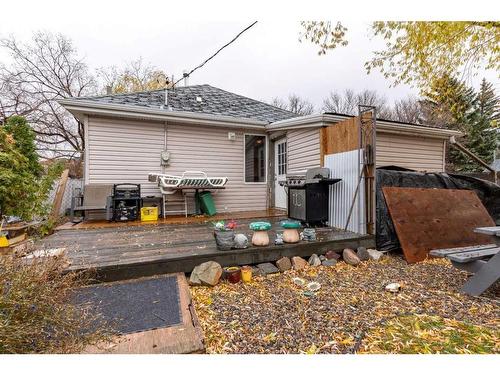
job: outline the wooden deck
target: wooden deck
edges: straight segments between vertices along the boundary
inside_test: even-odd
[[[214,260],[225,266],[251,264],[274,261],[284,256],[309,256],[314,253],[321,254],[329,250],[340,251],[347,247],[355,248],[359,246],[374,247],[374,237],[347,232],[332,228],[317,228],[317,241],[310,242],[302,241],[298,243],[277,246],[273,244],[277,229],[281,230],[278,223],[283,217],[276,216],[237,220],[239,225],[236,231],[246,234],[250,240],[252,233],[248,226],[251,221],[266,220],[272,223],[273,229],[269,231],[271,245],[264,247],[251,247],[241,250],[220,251],[216,247],[211,223],[203,222],[184,224],[131,225],[79,230],[61,230],[39,242],[38,248],[66,248],[66,253],[71,263],[69,270],[74,271],[89,269],[95,269],[99,280],[107,281],[122,280],[175,272],[191,272],[195,266],[205,261]]]
[[[238,212],[219,213],[210,217],[202,215],[184,217],[186,216],[177,215],[169,216],[166,218],[160,218],[156,221],[140,222],[142,221],[118,222],[111,222],[104,220],[85,221],[78,223],[74,223],[68,222],[55,228],[55,231],[66,230],[89,229],[107,228],[130,227],[170,224],[181,224],[204,223],[215,222],[213,221],[236,219],[234,220],[268,217],[266,218],[276,217],[280,217],[284,218],[286,215],[286,211],[272,208],[265,210],[258,210]]]

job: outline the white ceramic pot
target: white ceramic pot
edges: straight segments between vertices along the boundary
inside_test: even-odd
[[[269,243],[269,237],[267,231],[263,230],[261,231],[254,231],[252,238],[252,244],[255,246],[267,246]]]

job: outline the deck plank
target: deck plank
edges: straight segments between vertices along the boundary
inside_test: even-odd
[[[250,240],[253,232],[248,228],[251,221],[266,220],[272,223],[272,228],[269,232],[271,243],[268,247],[251,247],[241,250],[221,251],[217,249],[213,233],[213,226],[211,222],[195,222],[187,224],[172,224],[121,226],[84,229],[80,230],[60,230],[36,244],[38,248],[66,248],[70,264],[69,271],[77,271],[95,269],[99,280],[118,280],[175,272],[190,272],[196,265],[209,260],[215,260],[224,266],[250,264],[277,260],[283,256],[309,256],[314,253],[320,254],[330,250],[340,251],[347,247],[363,246],[368,247],[374,246],[374,237],[345,232],[334,228],[317,228],[317,241],[311,242],[302,241],[295,244],[274,245],[274,238],[281,229],[279,223],[283,217],[277,216],[265,217],[238,219],[237,233],[244,233]]]

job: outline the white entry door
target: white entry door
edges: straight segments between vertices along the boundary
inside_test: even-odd
[[[280,181],[284,181],[286,177],[287,169],[287,143],[286,138],[275,142],[275,147],[274,151],[275,159],[275,208],[280,208],[287,209],[287,195],[284,187],[278,184]]]

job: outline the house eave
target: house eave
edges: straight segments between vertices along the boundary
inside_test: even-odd
[[[141,107],[130,105],[102,103],[98,103],[91,101],[68,99],[62,99],[57,102],[79,119],[82,120],[85,115],[114,116],[125,118],[130,118],[159,121],[165,121],[188,124],[198,124],[229,127],[259,129],[263,130],[268,123],[263,121],[250,119],[219,115],[204,114],[192,112],[169,111],[162,109],[158,109],[147,107]]]
[[[416,125],[395,122],[391,122],[383,120],[377,120],[376,124],[378,132],[385,133],[410,135],[419,136],[424,136],[430,138],[448,139],[453,136],[458,137],[463,135],[461,132],[453,130]],[[266,125],[266,131],[270,132],[283,130],[322,127],[330,125],[353,117],[354,116],[331,114],[315,114],[276,122]]]

